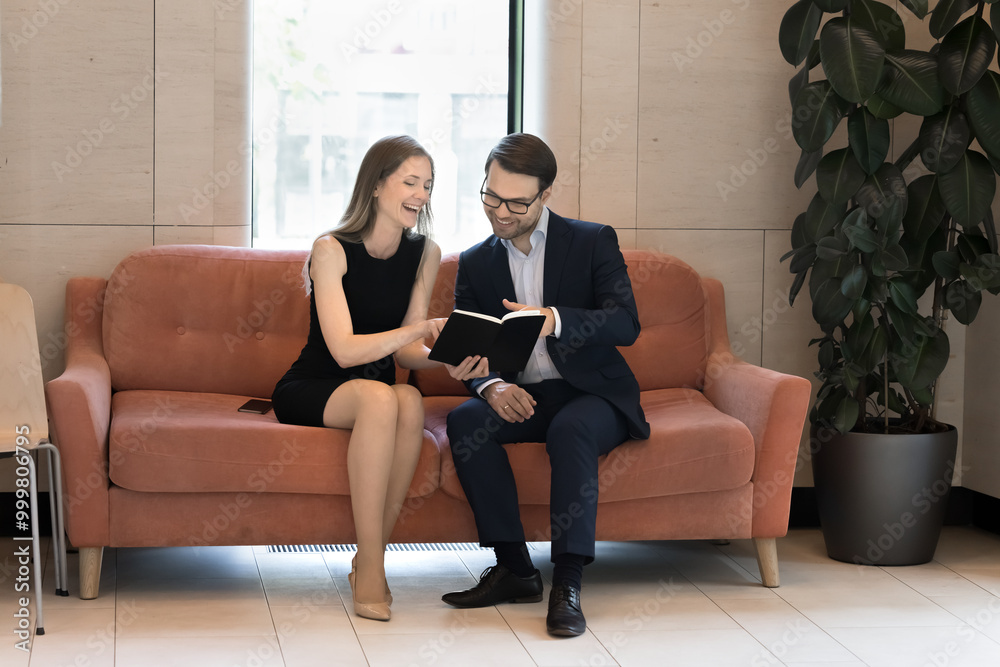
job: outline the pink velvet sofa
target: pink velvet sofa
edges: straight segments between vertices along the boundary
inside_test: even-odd
[[[260,416],[236,410],[248,397],[269,397],[275,383],[299,353],[308,327],[308,302],[300,282],[305,252],[206,246],[159,246],[126,256],[109,278],[76,277],[68,282],[66,299],[67,369],[45,387],[55,439],[63,459],[68,539],[80,550],[81,598],[97,597],[103,547],[354,543],[346,463],[348,431],[281,425],[271,412]],[[744,363],[730,353],[721,283],[700,276],[677,258],[648,251],[626,250],[625,254],[643,328],[637,343],[623,350],[640,383],[644,410],[653,430],[649,440],[627,442],[601,461],[597,531],[599,540],[754,539],[763,585],[778,586],[776,539],[786,533],[793,473],[811,389],[809,381]],[[454,470],[445,430],[446,413],[466,398],[464,388],[441,370],[398,375],[425,395],[426,424],[421,458],[393,538],[397,542],[476,541],[475,523]],[[543,444],[523,443],[508,446],[529,541],[549,539],[549,470]],[[434,317],[450,313],[457,256],[444,257],[431,309]]]

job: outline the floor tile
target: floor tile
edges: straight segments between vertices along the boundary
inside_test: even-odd
[[[852,654],[821,628],[783,600],[720,599],[715,602],[743,628],[782,662],[806,662],[810,661],[845,662],[857,661],[857,657]]]
[[[717,605],[688,582],[680,582],[672,578],[651,584],[585,585],[581,595],[581,602],[590,628],[607,632],[623,631],[628,632],[645,632],[663,630],[700,629],[735,629],[739,626]]]
[[[622,667],[647,667],[651,665],[669,665],[673,667],[731,667],[735,665],[780,665],[781,663],[750,635],[741,629],[731,630],[720,629],[716,630],[700,630],[644,631],[630,635],[599,631],[595,633]]]
[[[892,628],[878,627],[830,628],[830,634],[870,667],[889,667],[934,665],[938,667],[982,667],[1000,664],[1000,644],[966,626],[951,626],[947,627]]]
[[[929,598],[934,602],[960,619],[960,622],[995,640],[1000,642],[1000,597],[981,591],[977,593],[960,596],[935,596]]]
[[[224,637],[215,636],[211,637],[190,637],[181,642],[173,637],[154,638],[148,637],[122,638],[116,644],[115,665],[132,665],[146,667],[190,667],[194,665],[252,665],[256,667],[284,667],[285,663],[282,657],[281,648],[275,636],[244,636]]]
[[[907,585],[920,594],[926,596],[978,595],[984,593],[982,588],[954,571],[938,562],[933,561],[925,564],[903,567],[890,567],[882,568],[886,573]]]
[[[367,664],[365,656],[346,611],[342,607],[298,605],[290,607],[271,606],[271,614],[280,644],[283,658],[289,667],[353,667]]]
[[[512,634],[495,633],[479,634],[460,629],[445,628],[438,632],[422,634],[391,634],[387,632],[361,636],[361,644],[371,667],[397,667],[401,665],[447,667],[488,667],[533,667],[535,663],[521,644]]]

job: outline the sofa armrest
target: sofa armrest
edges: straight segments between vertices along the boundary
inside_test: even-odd
[[[782,537],[787,531],[791,491],[802,432],[807,414],[811,391],[811,383],[803,378],[759,367],[738,359],[730,353],[715,352],[709,359],[704,394],[721,411],[740,420],[749,428],[755,442],[755,463],[752,478],[754,485],[752,537]]]
[[[73,544],[80,547],[109,545],[109,477],[108,444],[111,415],[111,382],[109,368],[103,353],[102,330],[103,299],[107,281],[95,278],[72,278],[67,285],[66,302],[66,369],[61,375],[46,384],[46,396],[54,442],[58,446],[62,462],[67,531]]]

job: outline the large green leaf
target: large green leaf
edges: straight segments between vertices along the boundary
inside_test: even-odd
[[[907,50],[899,53],[885,54],[886,64],[883,77],[878,90],[879,96],[887,102],[910,113],[923,116],[932,115],[939,112],[944,106],[946,92],[939,80],[937,61],[932,55],[919,51]]]
[[[866,372],[872,372],[880,365],[886,353],[888,336],[886,326],[878,326],[875,330],[869,342],[859,360]]]
[[[965,13],[977,4],[976,0],[940,0],[932,11],[928,29],[935,39],[940,39],[954,27]]]
[[[1000,160],[1000,74],[989,70],[985,75],[968,94],[966,99],[968,118],[973,132],[981,147],[994,159]],[[1000,6],[995,4],[994,9]]]
[[[842,294],[853,301],[861,297],[864,293],[865,288],[867,285],[867,273],[863,266],[855,265],[843,280],[841,287]]]
[[[848,118],[848,130],[849,144],[861,168],[868,174],[874,174],[885,160],[891,143],[890,127],[888,121],[877,118],[873,115],[863,106],[859,106]]]
[[[801,188],[802,186],[809,178],[818,166],[823,155],[822,150],[812,152],[802,151],[794,173],[794,182],[797,188]]]
[[[870,313],[864,313],[860,317],[856,317],[844,336],[841,345],[843,356],[846,361],[856,361],[870,341],[875,331],[875,322]]]
[[[901,0],[901,3],[905,6],[918,18],[922,20],[928,14],[928,0]]]
[[[921,125],[919,134],[920,154],[923,162],[931,172],[946,172],[952,169],[961,158],[971,142],[971,131],[965,116],[955,105],[948,105],[942,112],[925,118]]]
[[[807,270],[813,265],[816,260],[816,247],[814,243],[809,245],[800,247],[794,251],[790,265],[790,273],[797,274]]]
[[[897,380],[905,387],[912,390],[928,387],[940,376],[948,362],[950,347],[946,334],[939,328],[930,333],[916,336],[913,345],[894,349],[895,354],[891,355],[895,369]]]
[[[823,199],[832,204],[844,204],[851,199],[866,179],[866,174],[859,164],[850,148],[843,148],[831,152],[822,158],[817,169],[817,188]]]
[[[948,285],[945,292],[945,307],[951,311],[958,322],[964,325],[969,325],[976,317],[982,304],[982,296],[981,292],[971,287],[965,280],[955,280]]]
[[[822,18],[822,10],[811,0],[799,0],[787,10],[779,26],[779,45],[782,55],[788,63],[797,67],[808,55]]]
[[[959,95],[972,89],[987,71],[996,50],[997,40],[987,22],[978,16],[971,16],[959,24],[946,35],[942,41],[938,55],[940,80],[945,89],[955,95]]]
[[[848,433],[856,424],[860,415],[860,406],[858,401],[852,397],[845,395],[837,404],[832,421],[833,427],[843,434]]]
[[[813,296],[812,311],[814,320],[825,329],[831,328],[841,324],[851,311],[853,301],[842,294],[841,289],[841,280],[837,278],[830,278],[821,285]]]
[[[831,232],[844,218],[846,207],[842,204],[832,204],[823,199],[818,192],[811,201],[807,209],[804,224],[805,237],[814,243]]]
[[[790,104],[794,105],[796,97],[803,87],[809,83],[809,69],[807,65],[803,65],[800,69],[789,81],[788,87],[789,93]]]
[[[913,289],[904,279],[894,278],[888,281],[888,290],[889,298],[892,302],[901,312],[912,315],[916,314],[918,310],[917,303],[917,295]]]
[[[992,203],[996,187],[996,178],[987,158],[977,151],[967,150],[951,171],[939,174],[938,187],[947,210],[958,224],[966,228],[978,226],[983,220]]]
[[[877,93],[869,98],[866,107],[869,112],[875,117],[879,119],[886,120],[892,119],[902,114],[904,110],[899,107],[886,101],[882,96]]]
[[[856,248],[863,253],[873,253],[879,247],[878,240],[874,232],[866,226],[849,226],[844,228],[844,233],[852,247]]]
[[[986,239],[981,235],[978,228],[974,227],[961,233],[956,237],[955,247],[958,251],[960,256],[963,261],[970,264],[976,262],[981,255],[988,255],[991,251],[990,246]]]
[[[907,189],[904,177],[898,168],[885,162],[873,175],[868,177],[855,195],[858,205],[865,209],[868,215],[876,219],[876,227],[886,236],[899,228],[907,208]]]
[[[906,213],[903,219],[903,228],[912,243],[923,244],[941,224],[947,212],[937,187],[937,177],[933,175],[926,175],[916,179],[907,186],[908,192],[908,204]]]
[[[801,289],[804,284],[807,277],[807,270],[797,273],[790,288],[788,298],[790,306],[793,306],[796,298]]]
[[[851,3],[850,14],[851,18],[875,34],[886,51],[902,51],[905,47],[905,27],[901,17],[894,9],[882,3],[871,0],[855,0]]]
[[[845,255],[849,252],[850,248],[847,240],[831,235],[819,239],[816,243],[816,253],[817,257],[823,260],[831,261],[836,260]]]
[[[806,238],[805,229],[804,230],[805,213],[800,213],[793,222],[791,230],[791,243],[793,249],[797,249],[812,242],[811,240]]]
[[[908,257],[906,252],[900,244],[894,242],[887,245],[881,252],[881,260],[887,271],[894,272],[898,272],[906,270],[909,265]]]
[[[960,271],[961,259],[957,252],[942,250],[933,254],[932,260],[935,271],[945,280],[950,281],[956,280],[961,276]]]
[[[847,110],[847,103],[837,95],[828,81],[819,81],[806,85],[796,98],[796,102],[793,108],[793,121],[792,125],[793,135],[800,148],[808,152],[814,152],[820,150],[832,135]]]
[[[853,103],[861,102],[868,99],[875,91],[880,81],[886,51],[874,33],[861,25],[850,17],[837,17],[827,22],[823,27],[820,34],[820,52],[824,71],[833,88],[843,99]]]

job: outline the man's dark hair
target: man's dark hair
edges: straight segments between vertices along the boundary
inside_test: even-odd
[[[557,164],[555,156],[546,143],[536,136],[525,133],[515,133],[504,136],[491,151],[485,165],[485,171],[488,175],[491,164],[495,159],[500,167],[509,172],[538,177],[540,184],[540,190],[545,190],[554,183],[557,172]]]

